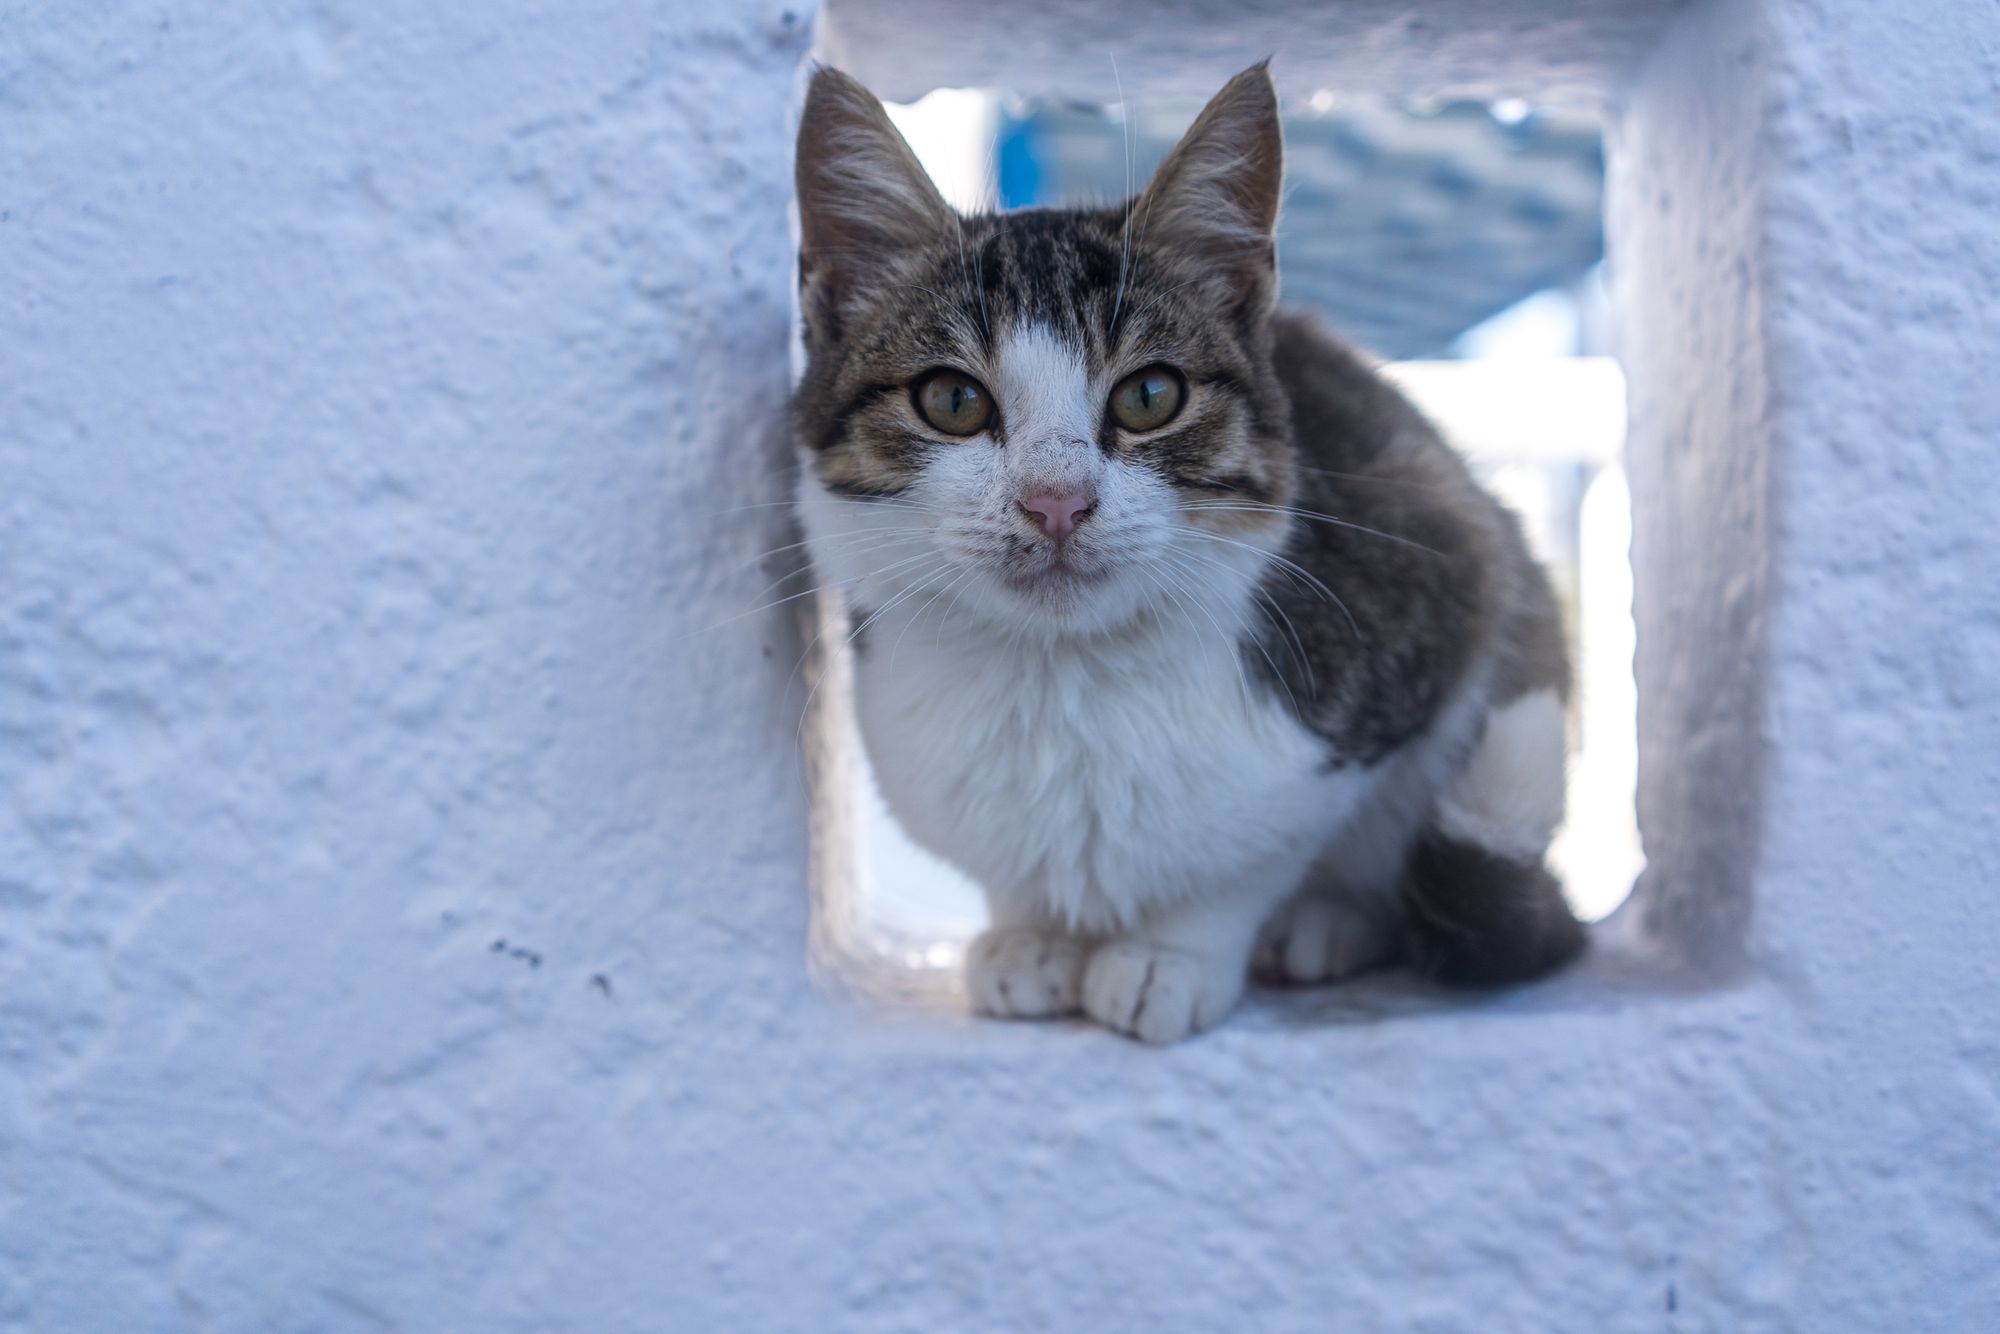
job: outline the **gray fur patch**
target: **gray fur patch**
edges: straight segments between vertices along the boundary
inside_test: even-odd
[[[1263,635],[1245,660],[1298,705],[1302,720],[1331,743],[1340,762],[1374,763],[1421,732],[1484,648],[1501,664],[1494,697],[1502,701],[1541,687],[1567,696],[1569,676],[1559,616],[1545,575],[1531,558],[1515,518],[1477,484],[1461,460],[1404,398],[1354,353],[1301,315],[1282,311],[1276,319],[1275,363],[1289,403],[1296,458],[1296,528],[1283,553],[1293,566],[1274,565],[1262,585]]]

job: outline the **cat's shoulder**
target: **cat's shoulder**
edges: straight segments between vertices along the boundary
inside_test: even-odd
[[[1379,361],[1334,333],[1315,314],[1281,306],[1272,317],[1272,366],[1289,405],[1292,442],[1304,465],[1324,467],[1367,468],[1378,463],[1408,467],[1408,458],[1383,457],[1383,450],[1393,447],[1405,456],[1449,451],[1419,411],[1381,374]]]
[[[1481,487],[1462,458],[1369,358],[1308,315],[1282,309],[1274,319],[1274,367],[1290,401],[1295,477],[1293,534],[1260,590],[1264,652],[1250,655],[1300,703],[1301,721],[1332,743],[1336,756],[1365,763],[1381,758],[1424,730],[1454,689],[1481,660],[1494,662],[1508,678],[1515,660],[1534,659],[1533,686],[1568,684],[1547,578],[1531,558],[1516,518]]]

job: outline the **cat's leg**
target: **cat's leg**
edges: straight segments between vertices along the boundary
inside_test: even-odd
[[[1109,940],[1091,954],[1083,978],[1082,1008],[1097,1023],[1149,1043],[1169,1044],[1215,1025],[1233,1008],[1245,989],[1250,954],[1260,927],[1273,908],[1295,888],[1304,868],[1296,858],[1256,868],[1235,881],[1226,893],[1197,898],[1156,911],[1137,929]]]
[[[1252,963],[1253,973],[1265,983],[1302,986],[1334,982],[1391,962],[1400,946],[1402,908],[1396,894],[1423,811],[1390,783],[1356,814],[1306,875],[1303,887],[1273,912],[1260,933]]]
[[[1398,948],[1399,910],[1392,900],[1386,904],[1377,897],[1329,886],[1304,889],[1279,907],[1261,929],[1251,968],[1260,981],[1272,984],[1306,986],[1339,981],[1392,961]]]
[[[1073,1015],[1081,1009],[1082,976],[1091,943],[1083,937],[1060,929],[1024,898],[988,893],[990,926],[968,945],[964,974],[971,1005],[978,1013],[997,1018],[1038,1019]]]

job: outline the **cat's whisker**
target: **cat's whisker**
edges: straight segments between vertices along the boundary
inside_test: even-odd
[[[903,541],[917,540],[913,537],[874,540],[865,548],[847,551],[842,554],[856,557],[865,556],[891,550]],[[754,594],[752,598],[762,598],[785,583],[805,572],[807,567],[802,566],[785,572]]]
[[[753,601],[767,598],[774,592],[789,582],[811,573],[810,567],[801,567],[800,569],[789,571],[767,584],[752,597]],[[774,601],[764,602],[746,611],[697,633],[704,633],[757,613],[780,605],[798,595],[792,594]],[[815,587],[843,587],[848,585],[840,581],[834,581],[814,586]],[[912,561],[903,563],[915,563],[912,557]]]
[[[929,513],[944,513],[939,507],[900,493],[844,494],[835,492],[837,498],[847,503],[892,508],[899,507]],[[744,507],[748,509],[765,508],[781,505],[791,505],[799,503],[793,498]]]
[[[964,579],[969,571],[961,571],[906,618],[903,627],[892,645],[890,657],[890,671],[893,673],[900,645],[909,632],[910,628],[920,620],[940,598],[946,595]]]
[[[1292,579],[1295,585],[1306,587],[1321,594],[1341,611],[1358,640],[1362,637],[1358,625],[1346,604],[1330,587],[1304,567],[1284,556],[1235,539],[1197,529],[1181,530],[1211,540],[1218,541],[1263,555]]]
[[[1200,637],[1198,628],[1179,601],[1155,571],[1149,568],[1143,571],[1150,585],[1158,589],[1165,605],[1173,608],[1187,625],[1198,641]],[[1151,594],[1149,593],[1149,606],[1151,603]],[[1166,620],[1162,614],[1161,621]]]
[[[800,719],[795,736],[795,746],[800,757],[800,781],[804,782],[804,730],[806,722],[811,716],[812,704],[832,665],[830,659],[814,680],[801,707]],[[841,652],[850,648],[854,642],[876,619],[915,592],[928,586],[928,580],[900,594],[850,630],[840,646]],[[825,628],[824,621],[804,648],[787,679],[785,689],[789,692],[793,680],[824,635]],[[878,576],[887,571],[876,571],[871,577]]]
[[[856,625],[847,637],[845,643],[850,646],[867,629],[891,610],[932,586],[943,575],[938,573],[899,592],[880,608],[869,614],[860,624]]]
[[[1215,578],[1207,574],[1199,567],[1189,563],[1189,558],[1196,554],[1186,551],[1163,552],[1162,559],[1185,577],[1193,582],[1199,592],[1228,596]],[[1240,663],[1242,655],[1241,648],[1245,627],[1239,627],[1238,632],[1234,637],[1224,635]],[[1203,563],[1225,575],[1233,575],[1237,573],[1218,561],[1209,560]],[[1258,643],[1257,648],[1262,652],[1262,646]],[[1279,677],[1280,684],[1284,685],[1283,679]],[[1272,663],[1274,674],[1277,669]],[[1270,656],[1266,653],[1267,662]]]
[[[1242,540],[1194,528],[1180,530],[1185,534],[1220,543],[1249,552],[1254,556],[1267,560],[1296,580],[1304,580],[1304,586],[1335,602],[1340,601],[1334,591],[1309,570],[1281,554]]]
[[[726,627],[744,619],[789,603],[818,592],[833,585],[814,584],[810,587],[763,604],[683,635],[680,640],[692,639]]]
[[[952,214],[954,225],[961,280],[970,286],[971,276],[966,254],[964,219],[954,207]]]
[[[934,636],[933,651],[940,651],[942,647],[942,630],[951,613],[957,606],[956,592],[975,572],[969,566],[924,604],[913,616],[912,623],[929,614],[931,608],[941,599],[945,601],[945,607],[938,617],[937,632]]]
[[[1135,303],[1133,310],[1135,314],[1157,308],[1172,296],[1187,288],[1214,281],[1211,277],[1204,276],[1179,283],[1157,292],[1152,293]]]
[[[728,517],[761,510],[783,507],[790,507],[796,503],[790,498],[749,504],[710,512],[708,517],[715,518]]]
[[[1163,572],[1164,576],[1183,588],[1194,603],[1196,610],[1200,611],[1213,627],[1219,640],[1231,654],[1236,670],[1240,691],[1240,699],[1247,710],[1251,705],[1252,697],[1247,676],[1244,671],[1240,654],[1234,650],[1235,641],[1215,618],[1198,592],[1188,588],[1172,575]],[[1178,571],[1184,569],[1168,559],[1165,564]],[[1188,577],[1193,578],[1199,583],[1199,577],[1188,570]]]
[[[1443,489],[1438,484],[1414,478],[1388,477],[1342,471],[1294,463],[1292,468],[1296,471],[1348,481],[1407,487],[1424,490],[1435,491]]]
[[[1141,573],[1145,574],[1151,583],[1160,589],[1165,598],[1167,605],[1172,606],[1188,626],[1190,631],[1199,642],[1202,633],[1188,613],[1182,600],[1174,596],[1173,592],[1160,576],[1156,568],[1149,565],[1139,567]]]
[[[1129,272],[1131,245],[1133,190],[1133,152],[1130,109],[1123,93],[1116,55],[1114,51],[1109,53],[1117,91],[1120,111],[1121,142],[1124,152],[1125,176],[1125,218],[1120,230],[1121,243],[1118,279],[1108,328],[1115,337]]]
[[[1254,591],[1254,596],[1276,616],[1282,630],[1289,636],[1289,649],[1295,661],[1304,672],[1309,696],[1316,700],[1318,696],[1316,677],[1311,661],[1305,650],[1302,638],[1292,620],[1276,600],[1260,589]]]
[[[678,642],[704,635],[764,612],[827,589],[847,587],[871,578],[877,578],[931,557],[927,550],[850,579],[817,583],[807,588],[764,603],[683,635]],[[805,571],[797,571],[783,576],[768,587],[774,588]]]
[[[791,551],[802,549],[816,544],[830,546],[836,543],[850,542],[856,539],[873,534],[893,533],[915,535],[926,534],[929,530],[918,527],[893,527],[864,529],[834,534],[824,538],[801,540],[770,549],[748,558],[729,568],[728,572],[733,573]]]
[[[934,639],[934,651],[942,649],[944,628],[948,624],[952,613],[960,608],[960,599],[955,595],[958,587],[972,578],[976,573],[976,568],[968,567],[960,579],[947,589],[947,593],[951,595],[941,616]]]
[[[988,343],[993,339],[985,299],[985,281],[983,267],[983,261],[986,244],[982,242],[975,245],[973,255],[975,267],[974,289],[978,299],[978,306],[983,334]]]
[[[1288,654],[1304,675],[1309,699],[1317,701],[1319,695],[1316,677],[1311,661],[1305,650],[1303,641],[1290,617],[1274,599],[1260,590],[1254,590],[1253,599],[1268,610],[1274,618]],[[1277,671],[1276,664],[1272,663],[1273,671]]]
[[[968,273],[966,251],[965,217],[954,207],[951,211],[955,227],[961,279],[971,285],[977,298],[981,332],[987,342],[991,341],[991,330],[986,315],[983,285],[983,269],[978,281]],[[992,177],[992,161],[993,145],[989,143],[988,178]]]
[[[1253,586],[1250,591],[1252,597],[1266,606],[1281,622],[1281,630],[1289,635],[1287,649],[1306,674],[1309,697],[1317,698],[1318,693],[1316,679],[1309,656],[1305,652],[1303,641],[1291,619],[1277,602],[1261,589]],[[1204,553],[1182,549],[1171,552],[1173,558],[1198,560],[1226,575],[1235,575],[1239,572],[1226,563]],[[1271,662],[1273,672],[1282,681],[1282,675],[1278,674],[1275,662]],[[1304,587],[1294,576],[1294,585]],[[1271,661],[1269,655],[1265,653],[1266,660]]]
[[[1316,522],[1322,522],[1371,535],[1441,557],[1445,554],[1419,542],[1320,512],[1292,506],[1285,506],[1245,500],[1224,502],[1195,502],[1180,506],[1181,512],[1228,512],[1284,514]]]
[[[952,517],[949,511],[936,506],[894,495],[853,495],[842,497],[847,503],[883,509],[902,509],[917,513],[947,517]]]
[[[812,707],[820,687],[833,666],[832,658],[830,654],[809,689],[801,706],[799,723],[795,732],[794,749],[798,757],[801,785],[806,787],[805,760],[805,725],[812,716]],[[824,625],[802,651],[785,688],[790,691],[792,678],[797,676],[799,670],[812,653],[814,645],[818,644],[824,636]]]

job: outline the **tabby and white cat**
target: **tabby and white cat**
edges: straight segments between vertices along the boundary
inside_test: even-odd
[[[913,838],[969,873],[986,891],[992,924],[968,949],[966,987],[980,1012],[1023,1019],[1081,1013],[1146,1042],[1170,1043],[1219,1022],[1240,997],[1252,966],[1275,981],[1320,982],[1393,961],[1443,981],[1483,986],[1536,977],[1574,957],[1585,941],[1543,859],[1563,806],[1568,667],[1556,603],[1516,524],[1413,408],[1354,353],[1298,314],[1278,309],[1273,232],[1281,191],[1281,135],[1273,83],[1262,65],[1237,76],[1213,99],[1140,196],[1125,206],[960,216],[946,205],[873,96],[845,74],[818,71],[804,106],[796,163],[807,367],[795,404],[803,468],[796,502],[819,578],[844,588],[855,616],[857,713],[885,797]]]

